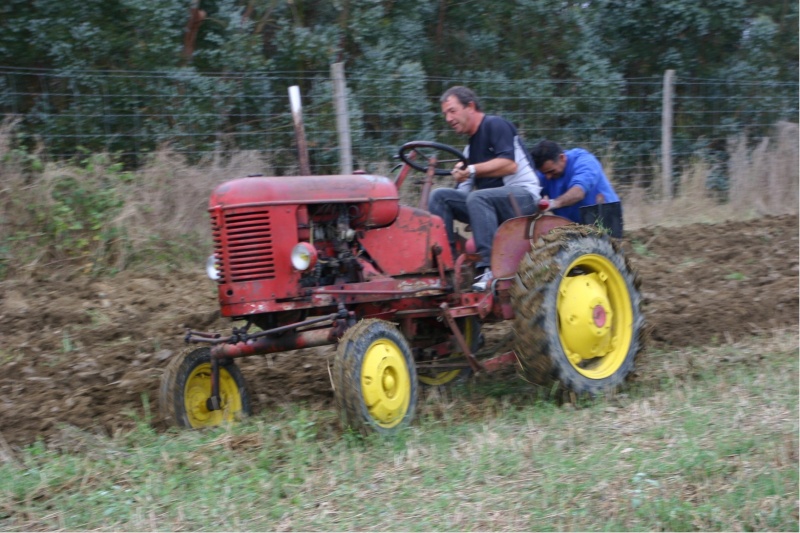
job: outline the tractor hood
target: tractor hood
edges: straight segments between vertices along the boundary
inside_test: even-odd
[[[393,181],[385,177],[365,174],[349,175],[262,177],[250,177],[232,180],[219,185],[213,192],[209,200],[209,211],[258,206],[291,206],[321,204],[350,204],[357,207],[355,213],[359,214],[353,223],[369,227],[376,227],[391,224],[397,216],[399,208],[399,197],[397,189]]]

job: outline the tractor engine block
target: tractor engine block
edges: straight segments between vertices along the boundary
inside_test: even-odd
[[[372,229],[390,226],[396,219],[400,210],[398,193],[393,181],[384,177],[359,174],[348,176],[251,177],[229,181],[217,187],[209,201],[219,299],[223,316],[239,317],[295,308],[301,304],[298,299],[306,298],[311,287],[358,282],[365,261],[369,260],[357,237]],[[292,257],[298,245],[303,245],[306,253],[314,258],[314,264],[305,271],[293,266]]]

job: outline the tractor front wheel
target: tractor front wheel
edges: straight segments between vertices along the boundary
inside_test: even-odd
[[[417,398],[417,380],[415,364],[408,342],[396,327],[386,321],[370,319],[360,322],[348,330],[339,342],[334,362],[333,382],[336,404],[343,427],[353,429],[363,434],[375,433],[391,435],[410,424],[414,417]]]
[[[239,368],[232,362],[220,362],[219,376],[220,409],[216,410],[210,409],[207,401],[211,395],[212,387],[211,382],[212,372],[210,348],[199,348],[185,353],[171,360],[162,376],[160,391],[160,411],[163,419],[169,424],[189,428],[196,428],[218,426],[225,422],[233,421],[244,415],[250,415],[250,403],[244,378]]]
[[[614,388],[624,382],[634,370],[634,362],[644,343],[644,319],[637,275],[622,255],[618,243],[602,233],[586,226],[566,226],[554,230],[545,236],[520,263],[516,280],[511,292],[515,313],[514,329],[517,334],[515,348],[523,379],[552,388],[555,384],[578,395],[594,396]]]

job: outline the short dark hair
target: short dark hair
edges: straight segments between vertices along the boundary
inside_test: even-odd
[[[536,168],[540,168],[546,161],[557,161],[559,157],[565,151],[556,142],[548,140],[542,140],[533,147],[531,154]]]
[[[470,102],[474,102],[474,104],[476,111],[481,111],[481,107],[476,94],[470,89],[464,86],[453,86],[445,91],[440,98],[440,103],[444,103],[450,96],[455,96],[456,98],[462,106],[467,107]]]

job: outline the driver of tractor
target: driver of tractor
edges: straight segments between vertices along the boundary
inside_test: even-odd
[[[622,238],[622,214],[620,200],[612,185],[604,173],[600,162],[594,155],[584,149],[578,148],[565,151],[555,141],[543,140],[535,145],[531,151],[532,158],[536,166],[536,171],[541,180],[543,197],[550,200],[546,210],[578,223],[588,223],[587,214],[597,217],[596,211],[600,206],[600,216],[604,215],[602,209],[606,209],[605,217],[609,223],[612,236]],[[592,222],[599,223],[594,217]]]
[[[451,248],[455,248],[456,236],[452,221],[457,220],[471,225],[477,252],[480,257],[476,264],[478,275],[472,289],[478,291],[485,290],[493,278],[490,268],[493,238],[500,224],[507,219],[536,212],[541,187],[530,159],[513,124],[504,118],[484,113],[474,92],[464,86],[455,86],[444,92],[440,99],[442,111],[445,119],[455,132],[470,137],[464,152],[468,165],[458,163],[451,172],[456,182],[456,188],[439,188],[432,192],[429,201],[429,211],[444,220]]]

